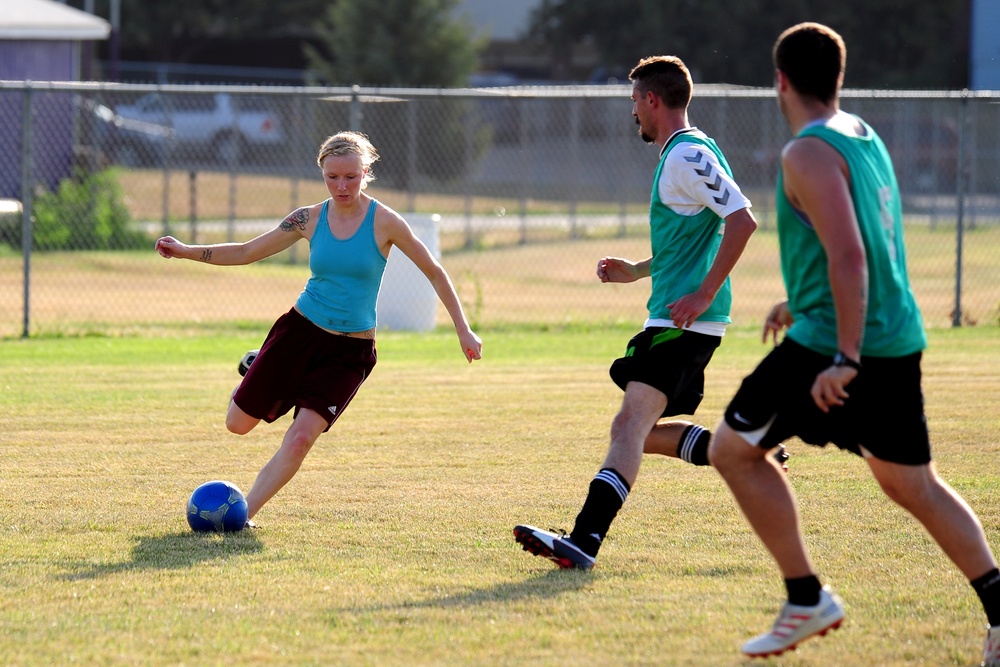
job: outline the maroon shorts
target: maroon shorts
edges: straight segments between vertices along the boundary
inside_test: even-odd
[[[293,308],[275,322],[233,398],[237,406],[250,416],[271,423],[295,407],[295,415],[301,407],[313,410],[327,420],[328,428],[343,412],[378,361],[374,341],[329,333],[312,323]]]

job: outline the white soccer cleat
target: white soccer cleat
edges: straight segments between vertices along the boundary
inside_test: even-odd
[[[994,626],[989,628],[984,645],[981,667],[1000,667],[1000,626]]]
[[[802,606],[786,603],[770,631],[753,638],[744,644],[742,648],[743,653],[752,657],[763,657],[781,654],[788,650],[794,650],[799,643],[815,635],[825,635],[829,630],[839,628],[845,615],[843,601],[825,585],[821,590],[819,603],[814,606]]]

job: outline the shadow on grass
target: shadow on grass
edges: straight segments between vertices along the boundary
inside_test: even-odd
[[[222,534],[185,532],[162,535],[136,537],[129,559],[121,562],[98,563],[79,561],[65,564],[68,571],[59,577],[66,580],[92,579],[129,571],[163,569],[187,569],[207,561],[234,558],[261,551],[264,546],[251,529],[237,532]]]
[[[330,614],[362,614],[391,611],[461,607],[467,607],[495,603],[508,603],[520,600],[540,598],[554,598],[566,593],[578,591],[587,587],[593,582],[591,573],[579,571],[553,570],[522,581],[509,582],[483,588],[472,589],[419,601],[404,601],[393,604],[389,603],[336,608],[330,610]]]

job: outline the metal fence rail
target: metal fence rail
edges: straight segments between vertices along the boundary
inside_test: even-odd
[[[146,85],[0,81],[0,337],[47,333],[155,331],[240,323],[268,323],[291,303],[306,280],[305,249],[297,247],[258,267],[223,268],[175,262],[168,265],[151,251],[152,239],[167,232],[191,242],[244,239],[274,226],[291,210],[327,196],[314,162],[316,150],[325,137],[344,128],[365,131],[381,153],[370,193],[405,214],[436,215],[435,242],[478,326],[622,320],[641,322],[647,287],[602,286],[592,277],[597,258],[607,254],[641,257],[648,253],[646,214],[656,151],[637,138],[627,86],[543,87],[437,90],[420,89]],[[1000,92],[845,91],[842,105],[875,125],[893,154],[905,208],[911,279],[929,325],[998,324],[1000,309]],[[734,275],[736,324],[756,323],[781,291],[773,229],[773,190],[779,152],[789,135],[771,90],[697,86],[689,117],[720,144],[762,224]]]

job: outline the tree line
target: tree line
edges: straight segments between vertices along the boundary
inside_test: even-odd
[[[824,22],[842,33],[848,45],[847,87],[865,88],[958,89],[968,85],[970,0],[842,0],[833,4],[809,0],[571,0],[539,0],[522,40],[526,47],[545,54],[548,73],[566,72],[566,63],[574,49],[591,49],[602,70],[622,77],[641,56],[673,53],[686,60],[699,82],[762,86],[771,85],[770,48],[783,28],[805,20]],[[347,0],[244,0],[240,3],[211,0],[172,3],[121,0],[121,58],[128,60],[309,69],[315,82],[335,85],[461,86],[478,67],[485,40],[474,27],[456,15],[457,0],[381,0],[377,3],[360,3]],[[107,17],[109,0],[96,0],[96,13]],[[81,8],[85,0],[70,0],[68,4]],[[107,52],[107,43],[98,45],[99,54]]]

